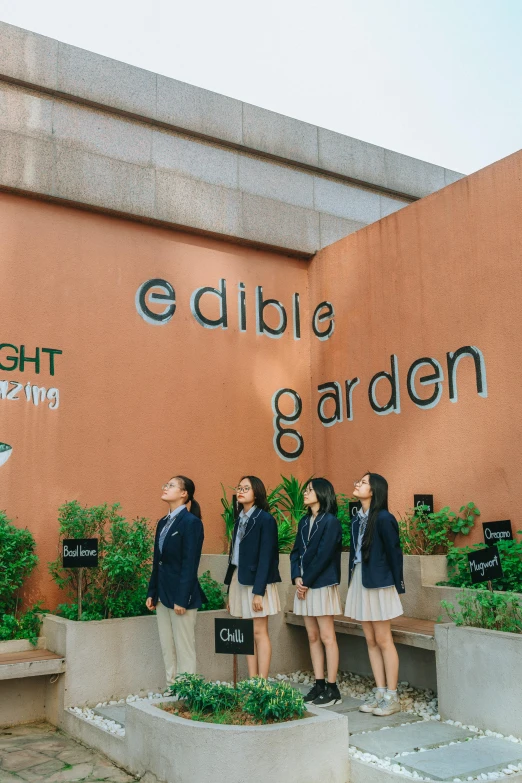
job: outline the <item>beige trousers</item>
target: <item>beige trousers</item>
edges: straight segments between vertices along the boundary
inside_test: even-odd
[[[195,629],[197,609],[188,610],[182,615],[177,615],[174,610],[163,606],[159,600],[156,609],[160,641],[166,672],[167,684],[171,685],[174,681],[177,674],[186,673],[196,673]]]

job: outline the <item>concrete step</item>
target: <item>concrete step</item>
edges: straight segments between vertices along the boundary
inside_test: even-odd
[[[105,707],[93,708],[94,713],[104,718],[114,721],[125,728],[126,710],[126,705],[121,705],[110,705]]]
[[[350,733],[350,745],[364,752],[370,753],[381,758],[392,758],[397,754],[405,752],[411,753],[421,748],[427,749],[454,742],[464,741],[471,737],[477,736],[475,732],[437,721],[422,721],[401,726],[384,731],[374,731],[370,733]]]
[[[363,713],[357,711],[348,714],[348,724],[350,736],[350,744],[352,735],[364,732],[376,732],[386,727],[397,727],[405,724],[417,722],[422,720],[421,716],[413,713],[409,713],[401,712],[385,717],[374,716],[373,714]]]
[[[456,778],[463,780],[492,772],[500,772],[511,764],[518,765],[522,763],[522,744],[492,737],[485,737],[442,747],[422,753],[414,753],[401,757],[401,763],[408,770],[430,778],[435,781],[452,781]]]

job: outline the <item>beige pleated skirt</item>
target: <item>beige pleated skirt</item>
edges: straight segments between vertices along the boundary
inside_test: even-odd
[[[395,586],[371,589],[365,588],[362,583],[362,566],[358,563],[355,567],[348,591],[344,616],[359,621],[374,621],[391,620],[403,614],[403,609],[400,598]]]
[[[305,616],[314,616],[337,615],[342,614],[340,595],[338,585],[334,585],[315,589],[309,588],[304,599],[299,599],[296,591],[293,610],[296,615]]]
[[[263,609],[259,612],[254,612],[252,608],[253,594],[253,585],[248,586],[242,585],[238,582],[237,568],[235,568],[230,586],[229,595],[228,599],[229,603],[230,614],[235,617],[246,619],[269,616],[277,614],[281,611],[280,600],[276,583],[268,584],[263,598]]]

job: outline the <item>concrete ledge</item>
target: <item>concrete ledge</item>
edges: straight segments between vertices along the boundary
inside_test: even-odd
[[[331,783],[349,783],[348,718],[344,715],[314,708],[310,708],[311,717],[279,724],[259,726],[232,726],[190,721],[168,713],[158,708],[154,702],[140,702],[127,705],[126,722],[126,737],[128,750],[127,769],[137,776],[149,772],[167,783],[243,783],[247,777],[250,783],[264,783],[268,780],[283,780],[287,783],[315,783],[320,779]],[[162,699],[159,703],[173,700]]]
[[[110,733],[99,728],[92,723],[66,710],[63,715],[63,722],[61,728],[78,741],[87,746],[98,750],[121,767],[127,768],[127,747],[126,738],[117,736]]]

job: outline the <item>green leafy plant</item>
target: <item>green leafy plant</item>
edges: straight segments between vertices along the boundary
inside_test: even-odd
[[[226,604],[226,591],[223,585],[211,577],[210,571],[206,570],[199,579],[200,584],[206,596],[207,600],[202,606],[199,611],[219,610],[225,608]]]
[[[446,601],[441,602],[442,607],[446,610],[451,620],[458,626],[468,626],[514,633],[522,633],[522,607],[520,603],[520,596],[512,593],[506,593],[492,592],[488,590],[465,590],[458,599],[460,609],[455,609],[454,605]]]
[[[500,540],[496,545],[498,549],[503,572],[503,577],[491,581],[494,591],[515,592],[522,593],[522,541],[515,540]],[[477,590],[486,590],[484,582],[472,586],[468,562],[468,553],[486,548],[485,544],[480,543],[470,547],[460,547],[450,546],[447,553],[448,571],[448,580],[442,584],[455,587],[468,587]],[[522,531],[518,531],[518,535],[522,535]]]
[[[399,517],[399,529],[401,544],[404,554],[413,555],[447,554],[458,534],[468,535],[474,524],[475,518],[481,514],[473,501],[461,507],[458,514],[450,510],[449,506],[444,507],[440,511],[430,512],[428,506],[420,505],[406,512],[405,517]]]
[[[200,675],[185,674],[179,676],[171,687],[172,693],[182,700],[189,711],[191,720],[210,720],[217,723],[238,723],[251,721],[255,723],[280,722],[303,717],[306,710],[302,694],[287,683],[270,683],[261,678],[255,678],[242,682],[235,688],[229,685],[207,682]]]
[[[135,616],[147,613],[145,604],[152,559],[154,534],[143,517],[128,523],[120,513],[120,505],[82,506],[76,501],[69,501],[59,508],[59,552],[62,538],[88,538],[95,537],[99,539],[99,563],[97,568],[83,569],[82,578],[82,620],[88,620]],[[62,590],[66,591],[72,601],[59,607],[60,614],[71,619],[77,619],[74,609],[80,575],[79,569],[63,569],[61,556],[49,564],[49,570],[54,580]]]
[[[351,538],[352,519],[350,512],[349,504],[358,500],[354,497],[341,493],[337,495],[338,511],[337,516],[341,524],[342,530],[342,547],[344,551],[349,551]]]
[[[37,564],[38,559],[35,553],[36,545],[33,535],[29,530],[17,528],[2,510],[0,513],[0,640],[27,639],[34,645],[37,639],[41,625],[41,621],[38,615],[40,604],[36,604],[24,612],[21,608],[21,599],[20,592],[24,582]]]
[[[286,682],[270,683],[262,678],[253,678],[239,684],[240,693],[244,696],[243,707],[244,711],[252,715],[255,720],[265,724],[269,720],[280,722],[302,717],[305,712],[305,706],[302,694]]]

